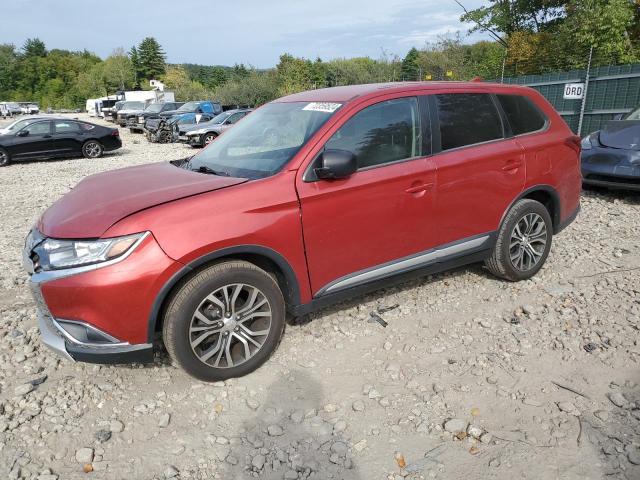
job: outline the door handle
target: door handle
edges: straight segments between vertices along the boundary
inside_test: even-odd
[[[415,185],[406,189],[405,192],[408,193],[417,193],[424,192],[428,191],[432,189],[434,185],[433,183],[429,183],[427,184],[423,184]]]
[[[511,160],[507,160],[505,164],[502,168],[503,171],[510,171],[515,170],[519,168],[523,165],[523,163],[521,159],[509,159]]]

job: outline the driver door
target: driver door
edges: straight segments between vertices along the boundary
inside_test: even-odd
[[[53,149],[52,129],[52,121],[41,121],[26,126],[14,134],[14,138],[10,145],[7,149],[11,157],[15,159],[37,157],[50,155]]]
[[[437,241],[436,228],[433,217],[436,170],[430,155],[429,114],[421,114],[426,103],[415,97],[403,97],[375,103],[362,109],[343,123],[324,145],[324,149],[348,150],[356,155],[358,171],[345,179],[305,181],[303,171],[298,174],[297,187],[301,205],[304,239],[312,291],[315,297],[379,279],[402,268],[401,260],[434,247]]]

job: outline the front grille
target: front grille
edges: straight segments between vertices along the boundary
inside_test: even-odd
[[[596,174],[589,174],[585,177],[590,180],[603,181],[614,183],[623,184],[636,185],[640,185],[640,177],[632,178],[606,175]]]

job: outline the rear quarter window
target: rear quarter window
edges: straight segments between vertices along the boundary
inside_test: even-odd
[[[503,128],[500,116],[490,95],[482,93],[455,93],[451,94],[435,94],[440,128],[441,150],[447,150],[503,138]]]
[[[543,113],[538,108],[531,99],[518,95],[496,95],[499,101],[510,125],[513,135],[519,135],[533,132],[543,129],[547,120]]]

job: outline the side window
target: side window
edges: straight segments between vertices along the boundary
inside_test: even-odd
[[[435,94],[440,127],[441,147],[442,151],[488,141],[503,138],[503,129],[500,116],[489,94],[469,93],[471,94],[462,93],[458,94]]]
[[[416,97],[409,97],[382,102],[368,107],[359,112],[347,121],[329,140],[325,145],[325,149],[338,149],[350,151],[356,155],[359,169],[415,157],[421,155],[421,130],[418,105]]]
[[[544,115],[529,98],[517,95],[496,95],[505,113],[513,134],[516,135],[532,132],[542,129],[547,121]]]
[[[76,122],[68,121],[55,121],[54,123],[55,133],[62,133],[75,132],[79,131],[79,126]]]
[[[236,113],[227,118],[226,124],[233,124],[235,123],[242,118],[243,114],[241,113]]]
[[[50,124],[49,120],[44,122],[40,122],[31,124],[24,128],[25,131],[28,131],[30,136],[37,135],[45,135],[50,133]]]

